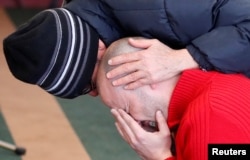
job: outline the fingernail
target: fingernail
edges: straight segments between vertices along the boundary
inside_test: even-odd
[[[115,109],[111,109],[110,112],[113,113],[115,112]]]
[[[161,115],[163,115],[162,111],[158,110],[156,114]]]
[[[110,78],[111,75],[109,74],[111,73],[107,73],[106,76],[108,78]]]
[[[112,64],[112,60],[108,60],[108,64],[111,65]]]
[[[117,84],[117,81],[113,81],[112,84],[114,86],[118,85]]]

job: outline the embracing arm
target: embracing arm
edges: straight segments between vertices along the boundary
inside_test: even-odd
[[[187,46],[189,52],[195,60],[199,63],[200,67],[209,70],[216,70],[225,73],[242,73],[249,77],[250,77],[250,20],[247,22],[243,22],[235,26],[230,26],[220,27],[194,40],[191,45]]]
[[[250,17],[250,0],[242,0],[238,1],[232,0],[227,1],[218,1],[218,5],[213,7],[212,13],[212,17],[211,23],[213,23],[213,28],[209,32],[205,33],[193,40],[187,48],[192,56],[195,60],[199,64],[201,68],[208,70],[216,70],[225,73],[242,73],[250,78]]]
[[[129,72],[129,75],[121,78],[114,82],[117,85],[127,84],[128,89],[133,89],[141,86],[145,84],[151,84],[166,80],[171,77],[182,72],[185,69],[197,68],[199,67],[205,70],[216,70],[225,73],[242,73],[250,78],[250,17],[250,1],[246,0],[234,1],[236,0],[218,1],[214,1],[200,2],[203,4],[196,4],[202,8],[195,10],[192,4],[187,6],[188,2],[181,5],[178,4],[183,2],[179,0],[177,1],[169,1],[167,6],[172,5],[168,9],[180,26],[177,26],[181,32],[175,32],[181,35],[193,35],[185,38],[189,39],[186,48],[189,54],[181,54],[178,56],[180,54],[170,54],[173,53],[178,53],[186,50],[172,50],[162,53],[164,49],[159,50],[162,46],[155,40],[148,42],[143,42],[139,45],[139,40],[133,41],[135,42],[129,41],[133,46],[145,49],[144,52],[138,52],[133,54],[123,55],[112,59],[112,64],[122,64],[122,65],[111,71],[108,76],[110,78]],[[186,59],[188,66],[180,66],[180,59]],[[191,22],[183,19],[187,13],[189,13],[188,17],[191,19]],[[177,9],[181,11],[182,15],[180,12],[176,12]],[[183,58],[183,55],[188,55],[187,57]],[[160,55],[156,58],[155,54]],[[198,17],[197,14],[203,15]],[[167,46],[162,48],[167,48]]]

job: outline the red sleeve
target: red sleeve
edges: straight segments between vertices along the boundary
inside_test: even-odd
[[[163,159],[166,160],[175,160],[175,157],[168,157],[170,158]]]

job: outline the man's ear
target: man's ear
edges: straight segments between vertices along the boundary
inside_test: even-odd
[[[106,51],[106,47],[103,41],[99,39],[98,48],[100,50],[104,50],[105,49]]]
[[[98,52],[97,59],[100,60],[102,59],[103,55],[104,55],[107,48],[106,47],[104,43],[102,43],[104,42],[99,39]]]

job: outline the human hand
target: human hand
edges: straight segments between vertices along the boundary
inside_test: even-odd
[[[107,78],[113,78],[124,74],[128,74],[128,75],[121,77],[111,83],[115,86],[125,85],[125,89],[134,89],[147,84],[154,84],[168,79],[180,73],[185,69],[198,68],[197,64],[192,58],[189,54],[186,49],[178,50],[174,50],[159,41],[155,39],[134,39],[130,38],[129,43],[133,46],[138,48],[142,48],[143,50],[131,53],[119,55],[109,60],[108,63],[111,65],[121,65],[107,73]]]
[[[172,156],[170,148],[171,148],[171,135],[165,119],[160,111],[156,111],[156,118],[158,125],[159,131],[155,132],[148,132],[143,129],[135,120],[124,111],[120,109],[118,110],[112,109],[111,112],[115,118],[116,120],[116,125],[117,129],[122,137],[137,153],[142,159],[147,160],[162,160],[164,159]]]

